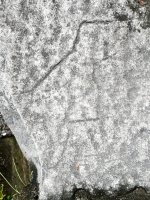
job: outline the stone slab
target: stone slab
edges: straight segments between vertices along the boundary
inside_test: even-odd
[[[132,0],[109,1],[97,0],[72,1],[64,0],[60,2],[55,0],[50,1],[18,0],[7,2],[1,1],[2,13],[2,28],[0,32],[2,45],[1,59],[0,94],[0,109],[26,155],[30,159],[35,163],[38,169],[38,177],[40,185],[40,199],[45,200],[55,195],[58,200],[63,191],[72,191],[74,185],[78,188],[84,188],[90,190],[97,188],[112,191],[123,185],[129,185],[129,188],[138,185],[150,188],[149,158],[150,124],[150,73],[149,69],[150,53],[149,4],[143,6]]]

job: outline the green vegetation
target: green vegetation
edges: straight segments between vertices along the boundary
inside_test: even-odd
[[[17,187],[13,187],[11,184],[1,172],[0,173],[0,174],[2,177],[7,183],[7,184],[16,192],[9,195],[4,194],[4,187],[3,183],[0,187],[0,200],[10,200],[16,195],[21,193],[15,188]],[[27,186],[25,184],[21,178],[19,174],[15,163],[14,158],[13,159],[13,163],[18,177],[21,183],[25,186]]]
[[[13,163],[18,177],[21,182],[25,187],[26,185],[21,178],[19,174],[15,163],[14,158],[13,159]]]
[[[14,136],[10,136],[12,137],[6,137],[1,140],[0,141],[0,184],[1,193],[0,200],[10,200],[14,199],[23,200],[27,196],[26,200],[27,199],[31,199],[29,198],[32,194],[32,190],[34,190],[34,186],[33,188],[31,181],[32,183],[31,165],[25,157],[22,152]],[[2,184],[4,185],[2,187],[1,184]]]
[[[9,182],[0,171],[0,174],[3,178],[14,191],[18,194],[20,194],[20,192],[12,186]]]
[[[3,192],[4,187],[3,183],[0,187],[0,200],[11,200],[16,194],[15,192],[13,195],[13,193],[7,196],[5,196],[7,195],[3,193],[4,191]]]
[[[3,193],[3,188],[4,186],[3,183],[0,187],[0,200],[3,200],[6,195],[4,194]]]
[[[17,189],[14,188],[3,175],[1,172],[0,174],[4,179],[10,186],[10,187],[16,192],[8,195],[4,194],[3,188],[4,190],[4,186],[3,183],[0,187],[0,200],[10,200],[15,196],[18,194],[20,194]]]

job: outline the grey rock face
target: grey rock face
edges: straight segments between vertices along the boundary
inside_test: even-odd
[[[127,184],[131,187],[137,185],[150,187],[149,155],[150,127],[150,73],[149,69],[150,57],[150,41],[149,36],[150,32],[147,14],[148,6],[140,6],[136,1],[114,1],[86,0],[70,1],[66,0],[60,1],[42,1],[18,0],[7,3],[1,0],[2,16],[1,20],[2,28],[0,32],[2,44],[1,58],[0,97],[0,108],[8,124],[15,135],[22,149],[28,158],[34,161],[38,169],[38,177],[40,185],[40,200],[46,200],[49,196],[56,195],[58,200],[63,190],[71,191],[74,184],[78,188],[84,187],[92,191],[93,187],[111,190],[117,189],[121,185]]]

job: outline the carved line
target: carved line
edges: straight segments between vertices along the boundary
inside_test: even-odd
[[[80,32],[83,25],[88,24],[86,25],[91,24],[107,24],[115,21],[113,20],[96,20],[90,21],[84,20],[86,21],[82,21],[79,25],[75,39],[74,38],[73,44],[71,50],[69,50],[63,58],[55,64],[51,66],[47,73],[37,81],[37,83],[29,90],[27,90],[20,93],[23,93],[34,92],[34,91],[48,76],[63,62],[72,54],[76,51],[76,46],[78,43],[80,36]]]
[[[93,121],[91,122],[98,121],[101,119],[99,118],[87,118],[89,119],[85,119],[73,120],[69,121],[69,123],[77,123],[88,122]]]

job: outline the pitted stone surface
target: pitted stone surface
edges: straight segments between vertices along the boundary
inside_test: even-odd
[[[126,183],[130,187],[137,185],[150,187],[149,154],[150,128],[150,74],[149,70],[150,54],[149,24],[147,16],[148,6],[141,6],[135,1],[103,1],[98,0],[72,1],[64,0],[60,2],[55,0],[51,1],[18,0],[9,2],[1,1],[2,21],[1,37],[2,45],[1,59],[0,94],[0,108],[8,124],[18,140],[21,147],[28,158],[34,161],[38,169],[38,177],[40,185],[40,200],[46,200],[49,196],[56,195],[61,196],[63,190],[71,191],[74,184],[78,188],[82,188],[83,184],[85,188],[90,190],[94,187],[102,189],[113,190]]]

